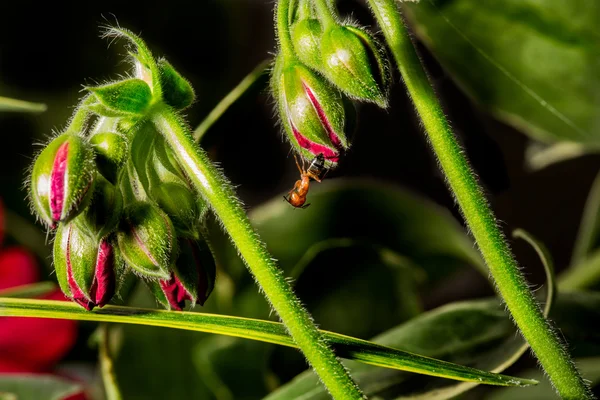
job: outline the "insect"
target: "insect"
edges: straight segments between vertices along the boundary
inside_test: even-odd
[[[311,179],[320,183],[322,179],[321,176],[326,169],[325,164],[325,158],[322,153],[313,158],[307,170],[304,169],[304,160],[301,167],[296,156],[294,156],[298,169],[300,172],[300,180],[297,180],[293,188],[284,199],[289,203],[296,208],[306,208],[311,204],[305,204],[307,195],[308,193]]]

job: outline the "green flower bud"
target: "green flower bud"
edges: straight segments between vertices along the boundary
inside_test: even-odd
[[[310,18],[300,20],[291,26],[290,32],[295,52],[298,57],[303,63],[312,68],[317,70],[321,70],[323,65],[321,55],[321,38],[323,33],[321,24],[318,19]]]
[[[349,144],[344,133],[345,121],[345,107],[341,93],[320,76],[299,62],[294,62],[289,65],[284,65],[283,57],[279,56],[276,62],[272,79],[273,92],[277,96],[279,113],[289,140],[293,147],[307,159],[312,159],[321,153],[330,163],[337,163],[341,150],[348,148]]]
[[[120,190],[102,177],[98,175],[90,204],[83,213],[73,219],[73,223],[77,224],[79,228],[86,231],[89,236],[99,239],[105,237],[116,229],[122,213],[123,207],[123,203]]]
[[[53,255],[57,278],[60,286],[64,294],[88,310],[92,309],[96,306],[101,307],[108,303],[114,295],[116,286],[115,267],[115,253],[110,240],[106,238],[97,239],[88,235],[85,230],[80,229],[78,224],[72,222],[65,224],[61,224],[57,232],[54,244]]]
[[[31,198],[34,209],[40,219],[50,227],[54,227],[56,222],[69,220],[84,210],[91,196],[96,172],[92,147],[81,137],[69,134],[64,134],[54,139],[37,157],[32,170],[31,181]]]
[[[381,107],[387,107],[387,90],[389,83],[389,75],[386,58],[382,55],[382,48],[369,33],[358,27],[334,25],[323,34],[321,41],[322,72],[341,90],[349,96],[358,100],[376,103]]]
[[[150,203],[142,202],[136,202],[126,208],[117,234],[119,249],[124,260],[133,270],[143,276],[150,278],[168,279],[170,275],[170,267],[176,248],[173,225],[169,217],[158,207]]]
[[[165,103],[178,110],[184,109],[190,106],[195,101],[195,93],[189,81],[181,76],[166,59],[158,59],[158,67],[160,75],[160,81],[163,93],[163,99]]]
[[[180,253],[169,279],[163,280],[146,282],[157,299],[166,309],[182,310],[186,300],[191,301],[193,307],[196,303],[203,305],[214,288],[216,273],[216,266],[215,261],[208,245],[204,240],[185,238],[179,238]]]
[[[98,169],[103,176],[114,184],[117,180],[120,169],[126,160],[128,155],[128,143],[126,138],[121,134],[113,132],[99,132],[90,137],[90,142],[94,148],[96,155],[96,162]]]
[[[151,195],[158,204],[170,217],[177,231],[192,236],[197,235],[197,228],[203,213],[207,208],[202,201],[196,197],[189,187],[176,183],[165,183],[155,187]]]

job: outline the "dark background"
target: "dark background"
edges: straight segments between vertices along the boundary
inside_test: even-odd
[[[0,113],[0,195],[7,208],[30,219],[23,182],[26,170],[38,148],[31,143],[43,143],[53,129],[61,130],[81,94],[82,85],[100,83],[115,78],[128,67],[119,61],[124,52],[119,43],[108,47],[108,42],[99,38],[99,25],[116,22],[142,35],[156,54],[166,56],[197,90],[198,100],[188,112],[190,125],[196,126],[218,101],[261,61],[270,57],[275,47],[271,1],[249,0],[206,0],[186,2],[172,0],[167,2],[119,2],[56,4],[45,10],[38,2],[22,1],[3,5],[0,14],[0,95],[47,103],[48,111],[39,115]],[[487,191],[490,202],[508,236],[517,226],[529,230],[549,247],[559,271],[567,266],[587,192],[600,166],[600,157],[588,156],[554,165],[538,172],[528,172],[524,165],[524,151],[528,140],[524,135],[486,115],[461,92],[422,45],[417,44],[454,128],[466,147],[467,154]],[[423,194],[460,216],[439,172],[404,88],[395,72],[389,110],[383,110],[371,105],[360,105],[358,126],[351,150],[341,159],[339,167],[329,177],[361,177],[392,182]],[[211,130],[204,144],[214,161],[219,162],[249,208],[290,189],[298,175],[287,144],[276,125],[273,100],[269,97],[266,77],[232,107]],[[429,308],[454,299],[472,297],[489,293],[489,288],[474,271],[426,301]],[[540,282],[544,276],[532,249],[515,242],[515,252],[532,282]],[[373,23],[364,5],[351,1],[341,1],[339,7],[344,13],[354,9],[353,15],[367,26]]]

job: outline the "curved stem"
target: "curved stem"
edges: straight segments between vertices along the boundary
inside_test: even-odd
[[[193,132],[193,137],[196,142],[200,142],[206,133],[210,128],[229,108],[233,104],[264,74],[271,61],[266,59],[257,66],[232,90],[224,97]]]
[[[289,27],[290,0],[279,0],[277,3],[276,19],[277,35],[279,40],[280,50],[285,59],[291,59],[295,57],[292,40],[291,39]]]
[[[196,146],[189,131],[175,113],[165,105],[157,105],[151,117],[158,130],[165,138],[193,185],[211,207],[236,246],[246,264],[296,343],[334,398],[347,399],[362,399],[362,393],[321,335],[307,310],[303,307],[252,226],[240,202],[237,198],[230,184],[222,174],[213,166],[205,152]]]
[[[504,300],[516,324],[529,344],[561,396],[566,399],[590,399],[594,397],[575,367],[564,345],[550,324],[545,318],[498,227],[495,217],[487,202],[482,189],[446,119],[436,95],[417,54],[401,16],[395,0],[369,0],[370,5],[383,32],[417,111],[422,121],[429,140],[442,170],[494,279],[498,291]]]
[[[316,10],[323,25],[323,29],[325,30],[329,27],[337,24],[336,20],[336,16],[334,10],[330,6],[328,0],[313,0]]]
[[[280,323],[269,321],[224,315],[192,312],[179,312],[118,306],[107,306],[89,312],[72,302],[28,299],[0,298],[0,316],[10,316],[63,319],[144,325],[210,333],[259,341],[294,348],[298,347],[286,331],[285,327]],[[461,381],[503,386],[519,386],[536,385],[538,381],[492,373],[396,349],[364,340],[328,331],[319,331],[342,357],[371,365]]]
[[[87,106],[92,104],[95,100],[94,96],[88,93],[80,102],[77,107],[68,125],[65,129],[65,132],[72,133],[80,133],[83,129],[91,113]]]
[[[104,323],[100,327],[99,352],[100,366],[103,383],[107,400],[123,400],[119,388],[114,370],[113,359],[111,353],[110,339],[111,333],[108,324]]]

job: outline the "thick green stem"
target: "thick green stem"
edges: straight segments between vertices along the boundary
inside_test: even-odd
[[[313,0],[317,13],[325,31],[329,27],[337,24],[336,20],[336,16],[333,9],[330,6],[329,2],[326,0]]]
[[[79,134],[83,129],[87,121],[91,114],[91,111],[86,106],[90,105],[95,102],[95,98],[92,94],[88,94],[81,100],[67,127],[66,126],[65,132]]]
[[[429,80],[412,43],[395,0],[369,0],[370,5],[383,32],[417,111],[422,121],[429,140],[442,170],[493,277],[498,291],[504,300],[516,324],[529,344],[561,396],[566,399],[592,399],[593,395],[575,367],[565,347],[549,323],[544,317],[499,228],[482,190],[464,154],[447,121]]]
[[[289,24],[290,0],[279,0],[277,4],[276,19],[277,37],[278,35],[280,51],[286,59],[291,59],[295,57],[292,40],[290,35]]]
[[[152,115],[152,119],[158,130],[162,134],[173,151],[182,167],[196,189],[210,205],[240,253],[243,259],[273,307],[279,315],[294,340],[334,398],[345,399],[359,399],[364,398],[360,390],[318,331],[309,313],[303,307],[252,226],[230,184],[222,174],[213,166],[205,152],[196,146],[189,131],[175,113],[168,106],[158,105]]]

